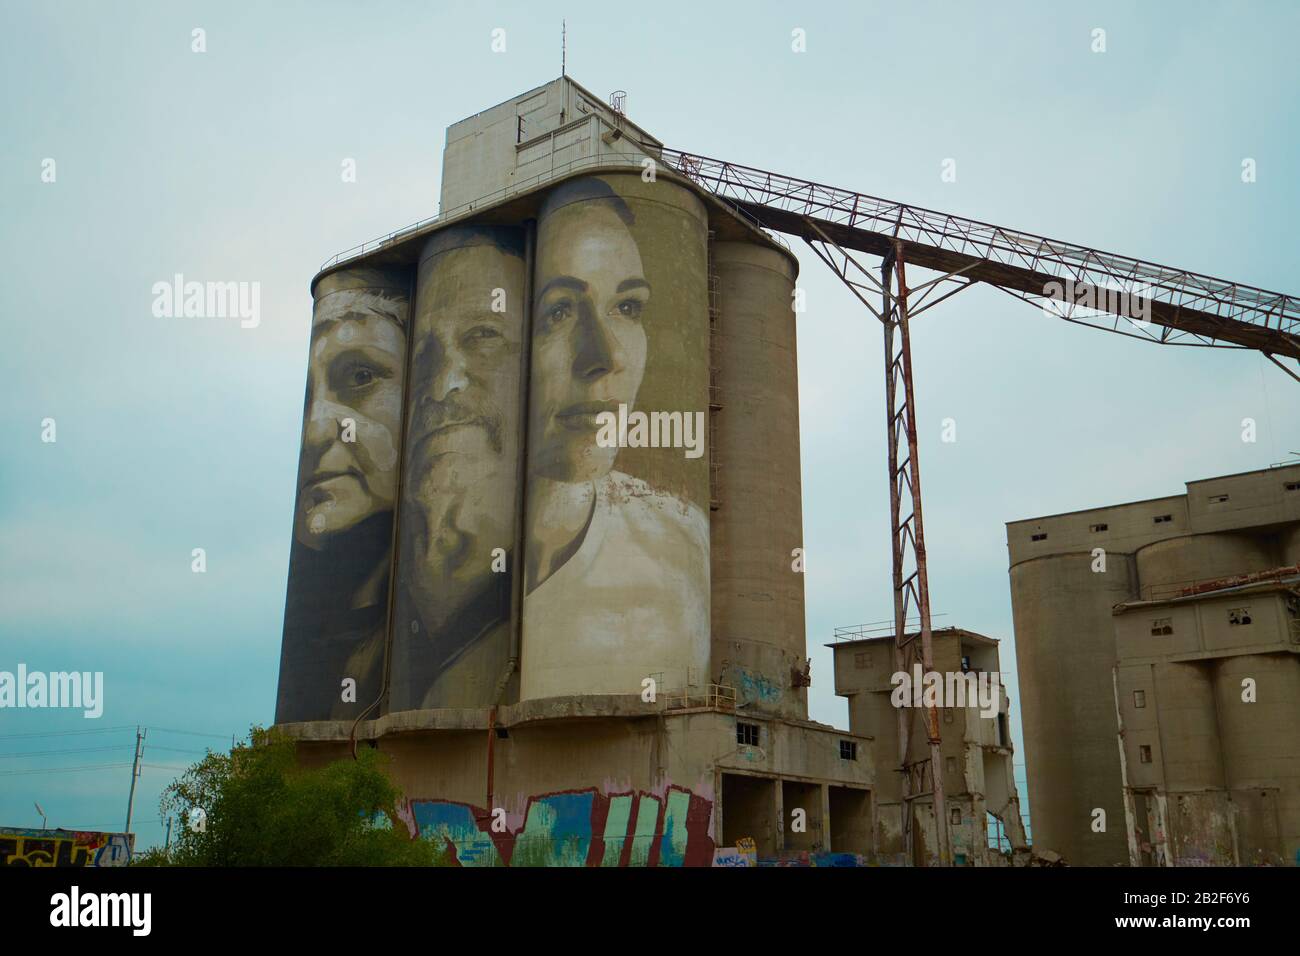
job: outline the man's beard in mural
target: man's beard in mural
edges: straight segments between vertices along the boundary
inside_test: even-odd
[[[404,502],[403,568],[415,569],[403,578],[400,606],[407,609],[409,634],[402,637],[413,652],[404,660],[400,678],[405,684],[405,698],[417,707],[428,697],[431,705],[447,695],[432,690],[439,679],[473,647],[509,620],[513,585],[513,538],[503,533],[513,516],[500,514],[512,499],[516,463],[505,456],[504,417],[495,403],[456,396],[440,402],[424,401],[411,434],[419,435],[413,455],[418,471]],[[506,553],[498,559],[504,570],[493,571],[493,550],[500,548]],[[496,674],[481,674],[480,679],[496,679]]]
[[[440,401],[425,400],[417,411],[411,434],[416,440],[415,454],[424,456],[429,467],[426,476],[436,468],[436,461],[428,461],[448,452],[441,450],[441,442],[452,430],[462,428],[480,428],[485,432],[490,448],[498,456],[503,450],[502,431],[503,424],[501,412],[494,404],[456,398]]]

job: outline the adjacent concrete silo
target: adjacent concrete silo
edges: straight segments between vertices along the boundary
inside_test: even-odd
[[[1291,583],[1267,574],[1295,560],[1300,497],[1295,468],[1269,469],[1187,483],[1187,494],[1008,523],[1008,547],[1034,843],[1061,852],[1070,863],[1104,865],[1159,858],[1185,862],[1231,859],[1232,854],[1292,859],[1286,834],[1288,802],[1300,790],[1279,767],[1295,748],[1295,690],[1295,660],[1288,619]],[[1271,701],[1290,700],[1290,712],[1270,712],[1260,704],[1238,704],[1225,722],[1225,708],[1239,698],[1250,667],[1279,687]],[[1141,808],[1151,793],[1179,798],[1167,826],[1153,826]],[[1114,807],[1125,786],[1137,814],[1127,820],[1134,832],[1123,834]],[[1118,774],[1117,737],[1122,714],[1127,782]],[[1107,832],[1093,832],[1089,815],[1095,807],[1107,810]]]
[[[668,181],[645,182],[637,175],[614,173],[566,180],[548,193],[538,214],[527,458],[521,698],[641,693],[647,678],[663,693],[702,687],[709,677],[709,547],[707,429],[708,396],[707,211],[691,191]]]
[[[1131,556],[1120,553],[1107,553],[1104,573],[1094,571],[1096,559],[1086,551],[1038,557],[1012,565],[1010,572],[1030,811],[1035,844],[1059,852],[1076,865],[1102,865],[1127,858],[1120,769],[1114,735],[1115,717],[1111,671],[1115,658],[1111,608],[1136,594],[1136,577]],[[1104,833],[1093,830],[1094,810],[1105,810],[1107,825]]]
[[[1223,787],[1224,771],[1216,714],[1214,669],[1211,661],[1154,664],[1155,691],[1160,705],[1161,753],[1168,790],[1199,791]]]
[[[1264,536],[1225,534],[1188,535],[1155,542],[1138,549],[1135,556],[1142,598],[1147,600],[1195,582],[1270,569],[1277,566],[1271,540]]]
[[[277,710],[277,722],[354,718],[375,703],[381,690],[385,657],[394,510],[398,492],[404,381],[411,277],[407,269],[352,268],[334,272],[316,281],[292,549],[290,557]]]
[[[1283,534],[1281,539],[1282,561],[1285,566],[1295,566],[1300,565],[1300,523]]]
[[[711,251],[715,285],[713,430],[712,597],[713,671],[719,683],[735,687],[739,703],[756,711],[800,718],[807,717],[807,690],[792,675],[802,675],[806,660],[796,331],[792,294],[797,273],[797,259],[777,247],[750,242],[715,242]]]
[[[1293,806],[1300,793],[1300,760],[1297,756],[1296,738],[1300,731],[1300,672],[1294,653],[1227,657],[1218,662],[1215,682],[1227,787],[1231,790],[1282,788],[1289,791]]]
[[[412,323],[412,348],[397,571],[389,709],[488,707],[501,702],[514,673],[512,601],[521,499],[519,473],[522,431],[521,390],[527,297],[524,229],[469,224],[439,232],[426,242],[420,254]]]

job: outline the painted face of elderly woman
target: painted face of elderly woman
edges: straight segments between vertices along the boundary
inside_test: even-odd
[[[335,535],[350,529],[367,518],[393,508],[397,490],[407,303],[406,298],[377,290],[358,289],[333,292],[320,301],[313,322],[308,379],[308,394],[295,535],[300,544],[318,551]]]

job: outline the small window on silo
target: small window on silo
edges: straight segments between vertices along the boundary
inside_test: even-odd
[[[1148,764],[1152,762],[1151,749],[1150,745],[1140,745],[1139,750],[1139,758],[1141,763]]]
[[[1173,635],[1172,618],[1153,619],[1151,630],[1151,634],[1156,636]]]
[[[946,760],[945,766],[948,773],[955,773],[957,769],[956,759],[950,755]]]
[[[854,654],[854,663],[855,669],[866,669],[872,667],[870,654],[867,652],[860,652]]]
[[[1230,625],[1250,625],[1252,621],[1249,608],[1235,608],[1228,611],[1228,620]]]
[[[759,726],[755,724],[737,722],[737,740],[739,744],[750,746],[759,746]]]
[[[1289,492],[1300,491],[1300,480],[1295,482],[1286,482],[1284,485],[1285,490]]]
[[[953,708],[943,708],[943,719],[944,723],[953,723],[954,717],[953,717]]]
[[[841,760],[857,761],[857,742],[842,740],[839,743]]]
[[[952,808],[950,812],[950,821],[952,825],[959,826],[962,821],[962,817],[960,808]]]
[[[1160,523],[1167,523],[1172,522],[1172,515],[1169,514],[1154,516],[1153,519],[1153,523],[1159,524]]]
[[[1093,533],[1103,532],[1108,530],[1108,523],[1098,523],[1096,524],[1090,525],[1090,531]]]
[[[1134,690],[1133,695],[1134,708],[1145,708],[1146,706],[1145,690]]]
[[[1228,494],[1209,495],[1209,504],[1219,504],[1226,503],[1230,500]]]
[[[1046,533],[1040,533],[1031,535],[1031,540],[1036,542],[1044,540],[1048,537]]]

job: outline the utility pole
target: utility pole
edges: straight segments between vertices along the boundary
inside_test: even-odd
[[[131,831],[131,827],[136,781],[140,772],[140,762],[142,757],[143,743],[148,730],[143,730],[137,725],[137,737],[129,796],[125,832],[129,835]]]
[[[170,846],[170,841],[172,829],[173,818],[169,816],[166,822],[166,831],[164,851],[165,853],[169,852]]]

